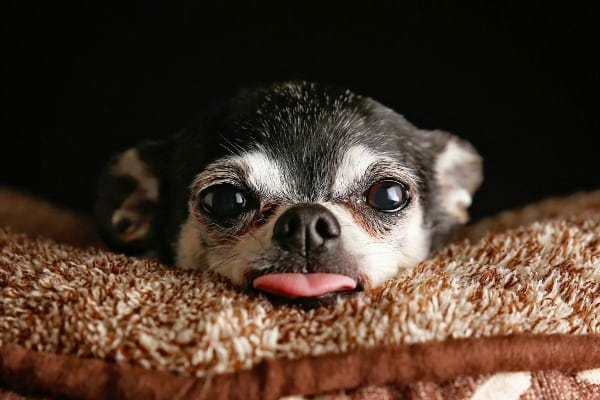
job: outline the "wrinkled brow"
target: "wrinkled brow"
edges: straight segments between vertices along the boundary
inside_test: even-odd
[[[365,183],[373,183],[377,180],[389,178],[392,179],[398,179],[411,186],[417,183],[418,179],[414,170],[407,167],[394,158],[385,155],[377,154],[370,149],[361,145],[357,145],[350,148],[344,155],[338,166],[333,183],[331,191],[332,197],[337,198],[352,194],[357,190],[361,189]]]
[[[203,171],[196,175],[190,187],[191,193],[196,193],[211,185],[223,183],[238,184],[246,180],[246,172],[243,166],[235,159],[238,157],[228,157],[216,161],[208,165]]]
[[[215,184],[224,183],[247,186],[253,190],[263,195],[272,197],[289,198],[291,191],[288,183],[285,179],[277,162],[268,158],[264,153],[258,152],[250,152],[239,156],[233,156],[224,158],[216,161],[208,165],[205,170],[196,176],[191,186],[192,192],[197,192],[208,186]]]

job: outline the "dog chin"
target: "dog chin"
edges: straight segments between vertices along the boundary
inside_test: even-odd
[[[275,306],[282,305],[294,305],[307,310],[329,305],[335,303],[340,298],[344,298],[351,297],[364,289],[356,287],[356,289],[349,291],[328,293],[317,297],[309,297],[291,298],[270,293],[259,291],[255,289],[254,292],[258,294],[259,293],[263,295]]]

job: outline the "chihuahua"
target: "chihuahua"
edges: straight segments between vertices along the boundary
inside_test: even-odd
[[[399,114],[370,98],[357,95],[349,91],[307,82],[287,82],[241,91],[231,99],[201,115],[186,128],[163,140],[144,142],[115,156],[100,177],[95,207],[95,214],[99,232],[113,249],[130,254],[155,254],[168,264],[187,269],[207,269],[222,275],[241,288],[261,292],[273,299],[307,303],[324,301],[340,294],[370,289],[410,269],[451,237],[455,229],[466,222],[473,194],[482,181],[482,159],[469,143],[446,132],[418,129]]]

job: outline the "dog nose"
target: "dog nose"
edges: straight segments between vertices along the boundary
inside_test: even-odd
[[[340,226],[337,220],[333,214],[323,206],[316,204],[304,204],[295,206],[285,211],[279,218],[274,226],[273,237],[273,241],[282,248],[292,252],[296,252],[305,257],[328,248],[332,243],[336,242],[340,235]]]

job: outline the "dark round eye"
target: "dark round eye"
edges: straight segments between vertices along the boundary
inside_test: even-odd
[[[370,206],[380,211],[387,212],[394,212],[398,211],[407,205],[409,198],[408,190],[405,185],[397,181],[391,180],[383,180],[370,187],[366,193],[366,200]]]
[[[210,187],[201,192],[199,200],[200,202],[200,206],[208,213],[219,218],[232,218],[236,217],[246,210],[248,203],[247,197],[240,188],[237,187],[230,184],[218,184]]]

